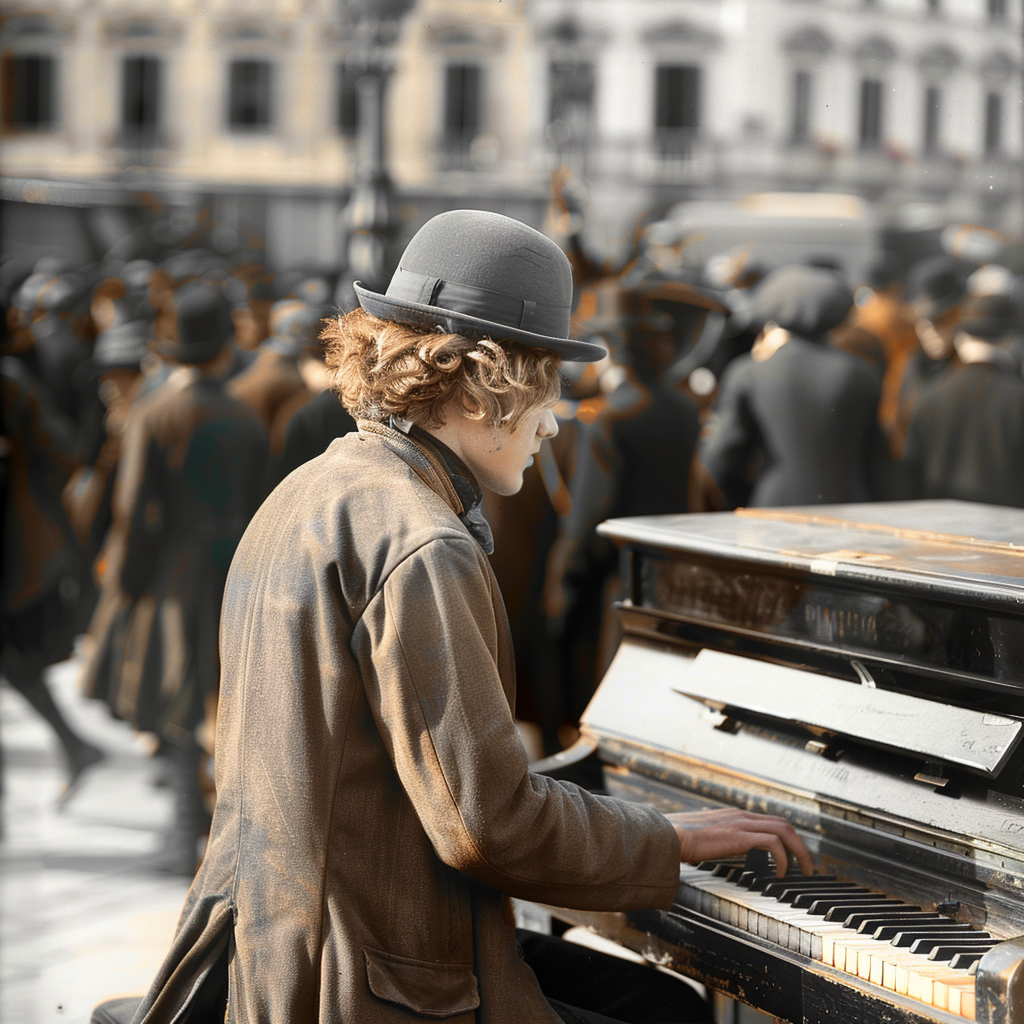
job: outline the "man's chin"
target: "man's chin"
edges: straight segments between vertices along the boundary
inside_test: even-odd
[[[481,481],[482,486],[500,496],[511,496],[516,494],[522,489],[524,481],[522,472],[514,479]]]

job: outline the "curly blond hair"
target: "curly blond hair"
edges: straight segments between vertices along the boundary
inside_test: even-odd
[[[383,421],[393,415],[425,427],[444,423],[444,410],[458,399],[466,417],[487,420],[491,426],[515,428],[531,408],[556,402],[560,392],[560,356],[553,352],[512,343],[500,344],[489,338],[479,340],[377,318],[360,308],[328,321],[320,336],[334,389],[353,417]]]

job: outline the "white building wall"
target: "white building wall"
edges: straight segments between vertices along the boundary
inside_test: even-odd
[[[626,221],[646,209],[690,195],[729,196],[757,189],[839,189],[860,192],[891,209],[922,200],[991,220],[1020,202],[1024,142],[1022,0],[1011,0],[1006,24],[990,24],[985,0],[943,0],[941,14],[929,18],[921,0],[686,0],[421,0],[403,24],[390,91],[388,118],[392,173],[401,190],[419,195],[544,198],[558,154],[547,136],[549,60],[556,51],[594,62],[593,139],[587,152],[560,156],[576,161],[596,207]],[[161,179],[187,187],[344,191],[353,179],[356,153],[335,127],[336,67],[351,46],[333,0],[86,0],[7,0],[5,14],[49,13],[58,35],[3,43],[59,54],[60,123],[55,131],[6,137],[0,150],[0,173],[15,178],[100,179],[123,173],[132,159],[118,146],[121,62],[126,53],[154,53],[164,58],[166,146],[149,155]],[[655,69],[659,61],[699,64],[703,71],[701,137],[687,158],[664,159],[656,150],[654,129]],[[448,166],[441,151],[445,62],[462,57],[485,67],[485,127],[464,166]],[[276,65],[275,125],[265,134],[230,133],[225,125],[227,65],[232,56],[262,56]],[[933,78],[942,87],[942,160],[922,155],[924,92],[932,74],[919,67],[924,50],[946,46],[959,58],[956,67]],[[862,153],[858,141],[859,81],[870,72],[885,81],[886,113],[882,152]],[[800,67],[813,74],[810,146],[792,147],[793,74]],[[994,88],[1004,96],[1003,155],[994,161],[984,154],[984,95]],[[132,16],[166,26],[157,36],[127,39],[112,29]],[[813,29],[827,42],[822,50],[792,48],[793,36]],[[873,36],[893,47],[893,59],[857,52]],[[572,44],[552,38],[553,25],[575,22],[580,37]],[[259,30],[252,39],[237,30],[248,20]]]

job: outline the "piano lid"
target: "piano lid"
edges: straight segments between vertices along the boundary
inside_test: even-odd
[[[1024,509],[951,501],[917,501],[738,510],[734,512],[622,518],[601,524],[599,532],[619,542],[778,566],[864,585],[876,581],[893,586],[903,585],[920,593],[939,588],[948,597],[962,596],[1024,610]]]

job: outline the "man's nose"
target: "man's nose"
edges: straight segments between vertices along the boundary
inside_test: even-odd
[[[545,409],[538,428],[538,435],[542,438],[550,438],[556,436],[559,430],[557,419],[551,409]]]

